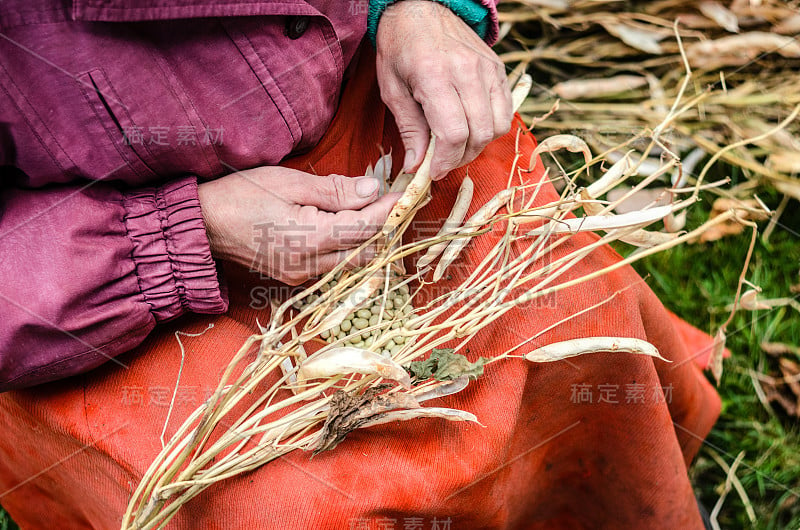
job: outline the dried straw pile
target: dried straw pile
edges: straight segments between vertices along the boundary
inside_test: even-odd
[[[699,146],[698,157],[717,154],[725,147],[756,138],[723,153],[721,159],[742,170],[750,180],[733,190],[734,196],[745,198],[761,185],[777,188],[782,193],[800,200],[800,181],[794,175],[800,171],[800,123],[792,121],[785,129],[763,136],[791,114],[800,101],[800,43],[795,38],[800,31],[800,2],[773,0],[655,0],[501,0],[501,27],[504,37],[499,46],[502,59],[508,63],[526,62],[536,82],[532,96],[520,111],[530,117],[543,114],[559,99],[560,111],[537,127],[537,136],[565,132],[581,135],[597,152],[606,150],[643,129],[657,127],[679,95],[685,69],[675,33],[680,34],[693,75],[691,84],[681,98],[681,103],[694,103],[674,120],[668,138],[674,153],[685,155]]]

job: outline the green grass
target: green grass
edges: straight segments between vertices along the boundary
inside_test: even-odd
[[[5,510],[0,507],[0,530],[18,530],[18,527],[13,521]]]
[[[711,456],[714,451],[730,465],[742,450],[746,454],[736,473],[744,488],[757,517],[756,525],[751,525],[744,504],[734,489],[728,493],[718,517],[721,528],[800,529],[800,426],[778,406],[767,408],[758,400],[751,371],[776,375],[778,362],[761,351],[761,341],[782,342],[797,345],[800,341],[800,314],[792,308],[785,308],[739,313],[728,327],[727,345],[734,355],[725,361],[723,378],[718,388],[723,404],[722,415],[698,456],[691,473],[698,496],[710,512],[719,498],[727,475]],[[712,243],[682,246],[638,263],[636,267],[640,274],[649,276],[648,282],[667,307],[698,327],[713,334],[730,313],[725,309],[732,301],[751,236],[749,232]],[[762,298],[790,297],[790,285],[800,283],[800,210],[796,201],[792,200],[767,244],[759,238],[746,278],[763,289]],[[710,208],[707,204],[695,209],[689,228],[696,226]],[[763,197],[772,209],[778,204],[778,197]]]

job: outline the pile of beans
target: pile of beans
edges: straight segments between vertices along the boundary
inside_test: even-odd
[[[384,289],[380,289],[373,294],[370,305],[365,306],[350,314],[338,325],[321,333],[320,337],[329,343],[341,341],[343,345],[366,349],[371,349],[382,333],[402,327],[409,318],[414,309],[410,300],[411,296],[408,285],[395,286],[403,280],[399,277],[393,277],[390,281],[390,289],[385,300],[383,295]],[[323,294],[338,284],[341,274],[337,274],[332,281],[322,286],[317,293],[313,293],[295,304],[296,309],[301,310],[318,299]],[[399,352],[406,340],[402,337],[395,337],[382,346],[379,352],[387,356],[392,356]],[[368,331],[361,331],[382,323],[384,327]]]

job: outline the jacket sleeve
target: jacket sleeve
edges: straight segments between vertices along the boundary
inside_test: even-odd
[[[140,344],[156,324],[189,312],[217,314],[227,310],[227,299],[221,291],[203,223],[195,178],[189,176],[158,187],[124,191],[104,182],[91,182],[85,185],[51,186],[41,189],[0,188],[0,360],[0,391],[29,386],[84,372],[112,359]]]

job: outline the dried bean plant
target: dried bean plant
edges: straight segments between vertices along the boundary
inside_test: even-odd
[[[596,151],[604,151],[631,137],[631,132],[659,126],[682,90],[684,58],[673,33],[677,30],[685,46],[685,57],[695,73],[685,95],[692,105],[672,120],[670,135],[661,139],[671,150],[685,159],[684,174],[691,179],[700,160],[717,154],[743,176],[734,188],[716,193],[748,200],[766,188],[800,200],[800,122],[790,119],[800,102],[800,45],[796,38],[800,30],[800,2],[793,0],[630,0],[501,0],[499,8],[503,38],[498,46],[501,59],[509,64],[524,63],[536,72],[534,92],[519,111],[529,119],[546,111],[559,101],[559,113],[538,125],[540,137],[567,132],[581,135]],[[654,163],[650,159],[640,166],[645,173]],[[657,149],[649,154],[659,156],[663,150]]]
[[[164,527],[184,504],[210,486],[259,467],[293,450],[316,452],[334,448],[352,429],[422,417],[475,422],[480,420],[467,411],[423,406],[424,401],[459,391],[482,372],[482,365],[510,357],[545,363],[601,350],[661,357],[651,344],[628,337],[597,337],[551,344],[520,356],[514,352],[537,336],[495,357],[472,363],[442,346],[457,344],[456,352],[473,336],[514,308],[609,273],[636,260],[697,237],[708,227],[737,218],[734,210],[725,212],[689,233],[671,233],[651,228],[681,213],[696,200],[700,186],[716,186],[720,183],[673,187],[668,204],[625,213],[614,213],[621,199],[607,200],[609,191],[636,180],[634,190],[681,169],[678,157],[664,155],[648,178],[635,180],[646,157],[625,155],[615,161],[609,160],[611,149],[596,157],[582,139],[564,134],[542,142],[530,160],[510,159],[509,185],[464,221],[472,196],[472,180],[465,178],[452,212],[436,236],[410,242],[402,240],[417,211],[425,206],[431,186],[429,171],[434,139],[417,174],[396,176],[391,188],[404,191],[382,230],[362,246],[378,245],[378,254],[368,266],[348,271],[342,264],[294,296],[274,305],[270,320],[235,353],[212,396],[184,421],[144,474],[123,517],[122,528],[150,529]],[[494,226],[506,226],[504,233],[458,287],[422,303],[421,290],[442,278],[464,249]],[[560,199],[532,207],[543,182],[526,182],[531,169],[541,162],[538,155],[564,149],[582,154],[581,168],[552,178],[567,182]],[[565,280],[564,274],[601,245],[620,240],[641,247],[628,258],[575,279]],[[644,154],[664,148],[663,135],[689,106],[680,97],[658,126],[640,133],[635,140],[647,140]],[[575,234],[589,231],[601,234],[598,240],[555,259],[542,259]],[[583,189],[573,185],[578,174],[591,171],[599,178]],[[530,86],[530,78],[523,77],[513,99],[522,103]],[[377,162],[372,173],[391,174],[390,157]],[[417,270],[405,271],[403,259],[413,255],[420,257]],[[528,242],[521,251],[511,252],[512,243]],[[323,346],[307,356],[305,346]]]

